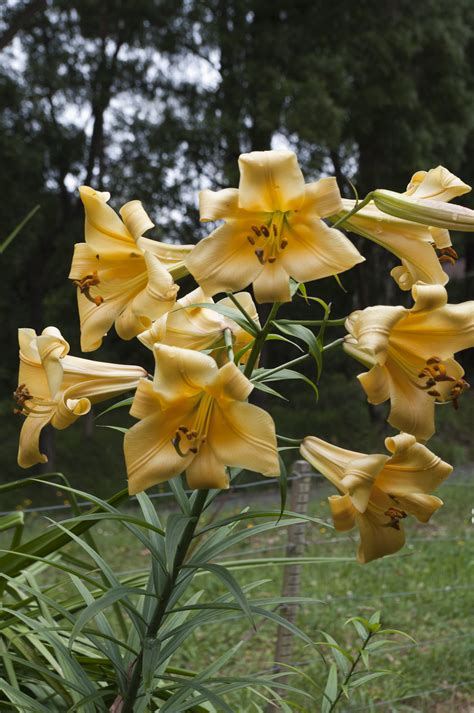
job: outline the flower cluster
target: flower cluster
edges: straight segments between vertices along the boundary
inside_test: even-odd
[[[448,230],[474,231],[474,212],[448,202],[471,189],[443,167],[414,174],[405,193],[376,189],[361,202],[343,200],[334,177],[306,184],[295,154],[289,151],[263,151],[240,155],[240,187],[200,193],[200,221],[220,221],[220,225],[196,245],[175,245],[143,237],[154,225],[137,199],[123,205],[118,216],[108,204],[109,195],[84,186],[79,190],[85,210],[85,242],[76,245],[69,277],[76,286],[83,352],[97,350],[112,325],[123,340],[138,338],[154,355],[156,369],[152,378],[142,367],[98,362],[68,355],[69,346],[57,329],[50,326],[39,336],[31,329],[19,330],[20,368],[16,410],[26,417],[21,431],[18,462],[24,468],[47,460],[38,446],[41,430],[47,423],[61,430],[89,411],[92,403],[135,390],[130,414],[138,420],[123,438],[130,493],[137,493],[185,472],[191,489],[228,488],[230,467],[246,468],[270,477],[280,475],[276,429],[269,413],[247,401],[260,376],[255,368],[280,304],[291,301],[299,284],[346,272],[365,259],[340,228],[370,239],[393,253],[402,263],[390,272],[400,289],[412,291],[413,307],[377,305],[353,312],[346,320],[345,352],[367,368],[358,378],[372,405],[390,401],[389,424],[400,432],[386,439],[388,454],[363,454],[331,445],[312,435],[301,441],[301,452],[340,492],[329,500],[336,530],[347,530],[357,525],[360,531],[359,561],[364,562],[398,551],[404,542],[403,521],[409,514],[425,523],[443,502],[431,493],[453,470],[424,445],[435,431],[435,402],[451,401],[455,407],[469,385],[454,354],[474,345],[474,302],[448,305],[444,265],[457,259]],[[244,290],[251,285],[256,303],[275,303],[267,323],[262,328],[251,293]],[[177,300],[179,279],[191,274],[198,287]],[[227,295],[215,302],[212,297],[221,292]]]

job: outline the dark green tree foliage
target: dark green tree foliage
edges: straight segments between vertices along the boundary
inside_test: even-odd
[[[74,288],[67,280],[73,244],[83,238],[83,213],[76,189],[83,182],[112,193],[112,206],[140,197],[156,224],[154,237],[192,243],[209,230],[198,225],[196,192],[203,186],[215,188],[238,184],[237,158],[239,153],[289,143],[297,152],[308,181],[323,173],[335,173],[346,195],[352,194],[347,178],[355,182],[361,195],[375,186],[402,189],[414,171],[444,163],[467,182],[474,183],[473,150],[474,92],[472,66],[474,54],[474,7],[469,0],[459,0],[448,8],[437,0],[422,3],[332,0],[232,0],[103,0],[11,0],[0,7],[0,186],[2,201],[0,236],[3,240],[36,203],[42,208],[4,253],[0,300],[3,319],[4,355],[1,374],[4,397],[14,388],[17,365],[16,329],[20,325],[39,329],[55,323],[78,350]],[[396,293],[387,274],[392,257],[364,241],[367,266],[342,277],[361,305],[391,298]],[[96,358],[134,360],[144,357],[135,344],[123,344],[112,333]],[[332,312],[345,315],[353,306],[352,295],[337,291]],[[323,280],[316,289],[323,298],[334,298],[334,280]],[[474,239],[465,238],[468,270],[474,267]],[[468,280],[461,288],[452,282],[453,299],[469,297]]]

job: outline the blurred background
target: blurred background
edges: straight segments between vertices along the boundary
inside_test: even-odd
[[[374,187],[404,190],[413,172],[443,164],[469,184],[474,182],[474,4],[469,0],[446,4],[438,0],[396,0],[291,0],[71,0],[3,0],[0,9],[0,243],[36,205],[41,207],[1,255],[0,299],[2,319],[1,399],[0,404],[2,481],[23,476],[16,464],[17,438],[22,419],[13,415],[11,393],[17,385],[17,327],[58,326],[79,355],[75,289],[67,279],[74,243],[83,241],[83,212],[77,189],[83,183],[112,193],[111,204],[117,209],[127,200],[140,199],[156,224],[149,237],[178,242],[195,242],[210,230],[198,223],[197,192],[204,187],[217,189],[238,184],[237,160],[240,152],[289,147],[296,151],[307,181],[335,174],[344,195],[351,196],[351,180],[361,196]],[[330,354],[318,404],[310,389],[292,390],[291,409],[271,397],[266,402],[283,434],[300,436],[311,432],[353,449],[380,448],[385,431],[386,407],[369,408],[354,376],[360,369],[341,354]],[[75,485],[106,496],[125,485],[119,434],[95,426],[126,421],[125,412],[83,419],[66,432],[45,432],[45,447],[51,459],[45,470],[63,470]],[[310,285],[309,292],[332,302],[332,317],[343,317],[354,308],[384,302],[409,304],[409,296],[400,293],[388,274],[395,260],[376,245],[352,236],[368,263],[342,276],[344,292],[332,278]],[[438,408],[440,429],[431,448],[458,465],[472,460],[473,399],[466,395],[457,414],[448,406]],[[449,283],[450,301],[473,298],[474,236],[452,236],[461,257]],[[149,355],[137,342],[123,343],[112,333],[92,358],[149,365]],[[302,300],[281,312],[319,318]],[[272,360],[290,359],[292,351],[273,350]],[[462,203],[474,207],[469,195]]]

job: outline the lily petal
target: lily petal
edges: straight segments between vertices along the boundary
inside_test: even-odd
[[[246,468],[260,473],[265,476],[276,477],[281,473],[276,445],[275,427],[272,419],[266,411],[252,404],[235,401],[227,404],[224,410],[219,403],[215,404],[211,418],[210,432],[212,436],[211,447],[219,461],[225,463],[229,466]]]
[[[84,205],[86,215],[85,228],[85,236],[86,242],[93,252],[103,256],[119,258],[126,258],[135,248],[135,242],[124,223],[120,219],[113,209],[106,203],[110,194],[100,193],[87,186],[82,186],[79,190],[81,199]]]
[[[338,531],[342,532],[351,530],[354,526],[356,521],[355,519],[357,512],[349,495],[345,494],[346,495],[335,495],[329,496],[328,500],[335,529]]]
[[[35,413],[27,416],[22,426],[19,439],[19,443],[18,456],[17,460],[20,467],[27,468],[39,463],[45,463],[49,460],[46,455],[40,452],[39,445],[41,430],[51,421],[54,411],[54,407],[50,407],[45,409],[41,415]]]
[[[292,218],[287,224],[288,245],[281,253],[279,258],[290,275],[300,282],[315,280],[341,273],[366,260],[340,231],[330,228],[315,215],[303,210]]]
[[[299,210],[303,205],[305,194],[305,186],[304,179],[295,154],[287,150],[274,151],[256,151],[241,155],[239,159],[240,178],[239,189],[239,207],[249,211],[266,211],[264,212]]]
[[[154,349],[156,367],[153,385],[162,405],[168,407],[173,404],[196,396],[215,379],[218,369],[216,362],[209,356],[195,351],[164,345],[155,344]]]
[[[253,282],[253,289],[255,298],[258,303],[283,302],[287,302],[291,301],[289,274],[278,259],[274,264],[266,263],[260,273]]]
[[[154,227],[154,223],[150,219],[139,200],[133,200],[123,205],[119,212],[128,230],[135,242],[148,230]]]
[[[158,411],[137,423],[124,436],[124,450],[128,476],[129,494],[136,494],[154,485],[168,480],[184,471],[190,464],[194,455],[190,453],[183,457],[179,455],[173,445],[172,440],[181,421],[181,412],[167,410],[167,412]]]
[[[206,293],[211,296],[221,291],[237,291],[252,283],[263,268],[256,257],[254,248],[247,239],[252,226],[242,221],[232,221],[221,226],[208,236],[200,241],[185,260],[186,267]]]
[[[327,177],[305,185],[305,197],[303,206],[303,210],[315,211],[321,219],[339,213],[343,206],[340,191],[335,177]]]
[[[412,177],[407,187],[405,195],[423,199],[434,199],[446,202],[471,191],[471,187],[456,176],[443,166],[440,165],[428,171],[418,171]]]
[[[353,460],[347,464],[341,483],[344,491],[350,495],[353,504],[357,511],[363,513],[367,508],[374,483],[390,457],[377,454],[369,454]]]
[[[225,462],[217,458],[210,444],[205,444],[186,469],[186,475],[188,486],[192,489],[208,489],[212,488],[221,489],[229,489],[229,478],[225,466]]]
[[[366,563],[384,556],[395,553],[401,549],[405,542],[405,536],[403,525],[399,525],[399,529],[392,527],[387,524],[388,517],[378,510],[368,509],[365,513],[358,516],[357,521],[361,539],[359,546],[357,558],[360,563]]]

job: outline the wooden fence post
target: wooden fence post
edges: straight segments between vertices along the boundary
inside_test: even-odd
[[[293,465],[291,475],[295,478],[292,482],[291,491],[291,511],[301,514],[307,514],[310,493],[312,468],[305,460],[298,460]],[[274,671],[285,669],[278,664],[292,663],[293,635],[287,628],[279,626],[277,632],[277,636],[274,659],[275,663]],[[290,564],[285,567],[283,576],[282,597],[295,597],[299,595],[300,591],[301,565],[297,564]],[[286,550],[286,557],[303,556],[306,543],[304,538],[306,523],[293,525],[288,528],[288,542]],[[296,622],[298,608],[297,604],[290,603],[282,606],[280,610],[287,620],[292,623]],[[267,713],[275,713],[276,705],[268,704]],[[287,679],[282,677],[281,682],[286,683]]]

